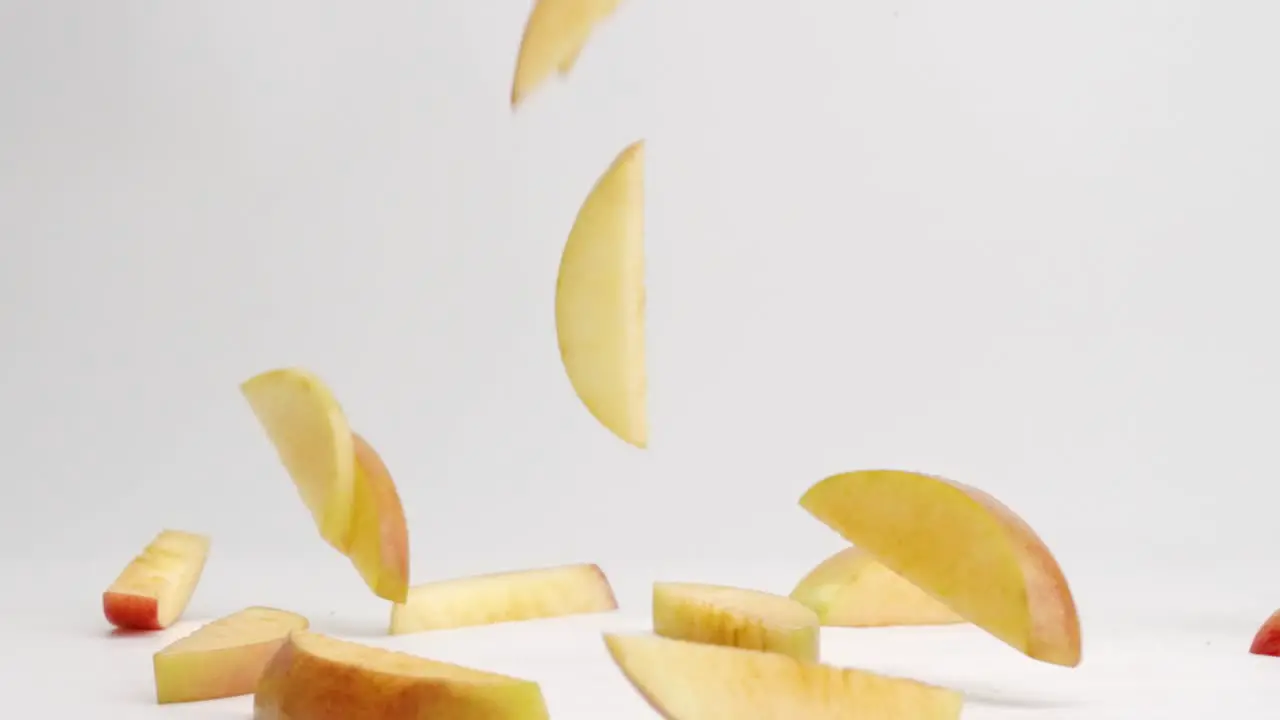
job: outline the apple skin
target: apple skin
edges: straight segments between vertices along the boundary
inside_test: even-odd
[[[404,603],[408,594],[410,550],[406,520],[399,495],[389,470],[373,447],[359,434],[352,432],[355,463],[354,502],[350,536],[346,544],[348,556],[372,591],[379,597],[397,603]]]
[[[1250,648],[1250,653],[1257,655],[1266,656],[1280,657],[1280,610],[1276,610],[1263,624],[1255,635]]]

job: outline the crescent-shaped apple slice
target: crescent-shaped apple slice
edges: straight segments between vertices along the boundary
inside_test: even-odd
[[[619,4],[619,0],[537,0],[529,16],[522,38],[511,90],[511,108],[515,108],[555,74],[567,75],[572,69],[590,37],[595,26],[612,15]]]

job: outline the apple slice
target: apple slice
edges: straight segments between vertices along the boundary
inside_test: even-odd
[[[428,583],[410,589],[407,602],[392,607],[390,634],[399,634],[612,611],[617,605],[612,589],[604,573],[595,564],[578,564],[557,567],[486,575]]]
[[[1258,655],[1280,657],[1280,610],[1276,610],[1264,623],[1260,628],[1254,638],[1250,648],[1250,653]]]
[[[159,630],[171,626],[183,613],[200,579],[210,547],[210,539],[204,536],[175,530],[163,530],[124,569],[103,595],[103,606],[106,619],[117,628],[128,630]]]
[[[612,15],[619,4],[619,0],[537,0],[529,16],[523,33],[511,90],[511,106],[513,110],[555,74],[566,75],[570,73],[595,26]]]
[[[309,371],[297,367],[266,372],[249,379],[241,385],[242,392],[265,430],[315,521],[323,538],[345,554],[351,530],[355,467],[353,438],[344,413],[334,396],[322,381]]]
[[[957,624],[965,621],[958,614],[873,558],[870,554],[856,547],[849,547],[832,555],[814,568],[798,584],[789,596],[816,612],[822,626],[867,627]]]
[[[249,694],[253,692],[265,666],[284,643],[292,631],[307,629],[308,619],[296,614],[266,607],[250,607],[205,625],[191,634],[172,643],[154,655],[153,662],[158,704],[200,701]]]
[[[647,377],[645,361],[644,194],[644,143],[640,140],[624,149],[596,184],[579,211],[563,251],[556,288],[556,323],[561,359],[574,390],[593,417],[621,439],[639,448],[647,447]]]
[[[409,579],[409,550],[407,526],[401,501],[389,471],[376,451],[359,435],[352,432],[355,463],[353,516],[350,536],[347,544],[349,557],[371,590],[379,597],[394,602],[406,602]]]
[[[1070,668],[1080,664],[1081,636],[1077,611],[1069,586],[1055,558],[1031,528],[1019,516],[986,493],[966,485],[918,473],[876,469],[836,475],[818,482],[805,493],[800,503],[804,509],[901,576],[970,621],[1032,658]]]
[[[819,656],[819,622],[816,613],[792,599],[758,591],[715,585],[661,582],[653,586],[653,627],[656,634],[668,638],[781,653],[798,659],[817,662]]]
[[[804,720],[885,720],[901,718],[913,720],[953,720],[961,715],[962,696],[956,692],[910,680],[798,660],[781,654],[643,635],[605,635],[605,642],[614,661],[649,704],[667,720],[719,720],[733,718],[768,718]]]

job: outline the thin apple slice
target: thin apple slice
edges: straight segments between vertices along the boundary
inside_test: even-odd
[[[668,638],[780,653],[799,659],[816,662],[819,657],[819,622],[816,613],[792,599],[759,591],[724,586],[688,583],[660,582],[653,586],[653,627],[656,634]]]
[[[1250,648],[1250,653],[1258,655],[1280,657],[1280,610],[1278,610],[1265,621],[1256,634]]]
[[[407,525],[401,501],[391,475],[380,456],[364,438],[353,432],[352,436],[355,462],[353,519],[348,543],[348,555],[366,583],[377,596],[393,602],[406,602],[409,580],[409,549]]]
[[[927,475],[902,471],[876,470],[835,475],[818,482],[805,493],[800,504],[804,509],[897,573],[962,616],[1031,658],[1071,668],[1081,660],[1081,636],[1077,611],[1069,586],[1055,558],[1026,522],[987,493],[959,483]]]
[[[266,667],[257,686],[254,700],[255,720],[421,720],[427,718],[446,718],[450,720],[544,720],[549,717],[539,685],[533,682],[335,639],[304,630],[294,633]]]
[[[128,630],[159,630],[169,627],[178,619],[186,608],[201,576],[210,547],[210,540],[206,536],[173,530],[163,530],[124,569],[103,595],[103,606],[106,619],[117,628]]]
[[[962,696],[956,692],[910,680],[798,660],[783,654],[691,642],[646,635],[606,635],[604,640],[613,659],[634,687],[661,716],[670,720],[718,720],[756,718],[786,720],[954,720],[960,716]]]
[[[612,611],[617,605],[612,589],[604,573],[595,564],[579,564],[556,567],[485,575],[423,584],[410,589],[406,603],[393,605],[389,633],[399,634]]]
[[[563,251],[556,288],[556,323],[561,360],[575,392],[591,414],[617,437],[641,449],[648,446],[646,347],[645,343],[644,198],[644,143],[640,140],[624,149],[596,184],[580,209]]]
[[[523,33],[512,85],[510,104],[514,110],[530,95],[557,73],[563,76],[570,73],[596,25],[613,15],[620,0],[537,0],[529,16]]]
[[[190,702],[252,694],[265,667],[293,631],[307,629],[307,618],[290,612],[264,607],[250,607],[207,624],[191,634],[172,643],[154,655],[153,660],[157,699],[160,704]]]
[[[841,627],[870,627],[955,624],[965,622],[958,614],[857,547],[849,547],[832,555],[815,567],[797,584],[790,597],[817,612],[821,625]]]

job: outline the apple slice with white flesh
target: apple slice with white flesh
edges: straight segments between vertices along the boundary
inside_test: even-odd
[[[556,325],[560,355],[571,385],[590,413],[617,437],[640,449],[648,446],[646,347],[645,343],[644,186],[644,143],[640,140],[623,150],[595,185],[581,207],[565,245],[560,264],[555,297]]]
[[[619,0],[536,0],[526,23],[519,50],[511,91],[510,103],[513,110],[530,95],[556,74],[564,76],[569,74],[589,39],[595,26],[612,15],[619,4]]]
[[[618,607],[613,591],[604,573],[595,564],[578,564],[530,570],[490,574],[423,584],[410,589],[407,602],[392,606],[390,633],[395,635],[437,630],[613,611]]]
[[[296,614],[266,607],[250,607],[202,626],[191,634],[172,643],[154,655],[153,660],[157,699],[160,704],[190,702],[245,695],[253,692],[266,665],[285,642],[291,632],[308,628],[308,619]]]
[[[104,616],[112,625],[124,630],[161,630],[173,624],[185,610],[202,574],[210,546],[209,537],[176,530],[163,530],[124,569],[103,595]]]
[[[782,654],[670,639],[652,635],[605,635],[605,641],[614,662],[649,704],[666,720],[722,720],[751,718],[789,720],[952,720],[960,717],[963,699],[960,693],[911,680],[799,660]]]
[[[1076,605],[1063,573],[1051,552],[1024,520],[986,493],[969,486],[925,474],[890,470],[871,470],[834,475],[814,484],[799,502],[804,509],[858,547],[965,618],[1031,658],[1072,668],[1081,661],[1081,633]]]
[[[965,622],[958,614],[872,557],[868,552],[856,547],[849,547],[834,554],[815,567],[797,584],[790,597],[816,612],[822,625],[837,627],[871,627],[955,624]]]
[[[653,627],[656,634],[668,638],[780,653],[799,659],[816,662],[819,657],[819,622],[816,613],[792,599],[759,591],[716,585],[668,582],[659,582],[653,586]]]

